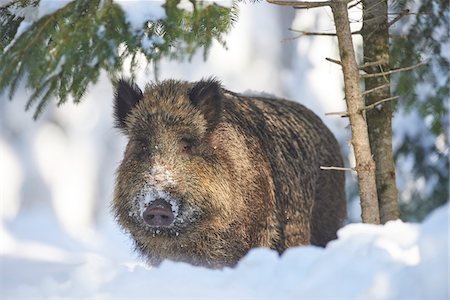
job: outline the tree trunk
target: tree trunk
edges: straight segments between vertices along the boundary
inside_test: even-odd
[[[367,119],[370,143],[376,166],[376,179],[378,199],[381,222],[384,223],[390,220],[399,219],[398,196],[395,175],[395,166],[392,148],[392,107],[391,102],[385,102],[374,109],[367,111]],[[364,69],[368,73],[377,73],[389,70],[389,31],[387,13],[388,9],[387,4],[387,0],[363,0],[363,26],[362,30],[364,58],[364,63],[380,62],[380,64]],[[374,90],[365,96],[366,105],[370,105],[380,100],[391,97],[390,90],[390,80],[389,75],[376,77],[365,78],[365,87],[366,91],[370,90],[383,85],[387,85],[386,87]]]
[[[375,164],[371,152],[367,126],[365,118],[365,106],[360,86],[360,79],[358,66],[356,61],[348,17],[347,0],[333,0],[331,6],[335,23],[344,78],[345,94],[352,134],[352,143],[355,155],[357,176],[358,175],[359,192],[361,200],[362,216],[363,223],[368,223],[379,224],[380,220],[376,185],[375,174]]]

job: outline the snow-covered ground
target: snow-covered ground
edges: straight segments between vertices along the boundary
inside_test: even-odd
[[[275,251],[261,248],[253,250],[241,260],[235,269],[211,270],[186,264],[166,261],[159,268],[150,268],[126,256],[123,242],[116,241],[106,233],[101,233],[95,251],[63,239],[57,224],[52,224],[52,217],[41,212],[36,220],[23,216],[15,229],[15,234],[29,239],[13,237],[3,228],[1,253],[2,265],[1,291],[2,299],[58,299],[62,298],[117,299],[300,299],[421,299],[428,300],[449,299],[448,249],[448,225],[449,205],[436,209],[422,224],[409,224],[394,220],[385,225],[349,224],[338,232],[338,239],[329,243],[325,249],[311,246],[291,248],[280,257]],[[30,238],[35,235],[45,241],[37,242]]]
[[[448,299],[448,205],[439,209],[422,224],[406,224],[398,221],[382,226],[351,224],[339,231],[339,240],[331,242],[326,248],[304,247],[290,249],[281,257],[267,249],[256,249],[244,258],[235,269],[209,270],[179,263],[165,262],[158,268],[151,269],[143,265],[131,248],[131,241],[118,229],[109,212],[109,206],[112,196],[115,169],[119,163],[126,141],[112,126],[112,87],[103,74],[97,85],[91,87],[81,105],[67,104],[57,109],[51,104],[37,122],[32,121],[32,112],[24,113],[23,106],[30,92],[20,89],[12,102],[6,101],[6,95],[0,95],[0,299],[80,298],[99,299],[122,298],[165,299],[169,298],[214,299]],[[344,146],[349,138],[346,119],[324,116],[325,112],[344,110],[341,75],[338,67],[324,61],[325,57],[337,57],[337,46],[335,40],[321,37],[290,40],[294,33],[287,31],[289,27],[311,31],[332,30],[331,16],[322,10],[299,11],[258,3],[250,5],[241,4],[239,20],[227,39],[228,50],[216,44],[212,48],[208,59],[205,63],[200,52],[191,62],[163,62],[160,67],[160,79],[172,78],[194,80],[214,75],[221,79],[225,87],[236,92],[261,91],[298,101],[313,109],[326,122]],[[153,77],[144,71],[136,78],[141,87]],[[352,221],[358,214],[356,204],[349,207]]]

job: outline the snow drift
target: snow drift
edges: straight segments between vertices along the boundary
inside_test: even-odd
[[[280,257],[275,251],[268,249],[255,249],[242,259],[235,269],[211,270],[186,264],[167,261],[157,268],[149,268],[139,261],[126,261],[117,258],[113,244],[94,253],[79,245],[71,251],[61,249],[55,246],[19,241],[8,235],[8,228],[3,229],[1,245],[2,277],[2,292],[4,299],[15,299],[19,298],[48,299],[64,297],[73,298],[88,297],[92,299],[104,299],[144,297],[148,299],[186,298],[193,299],[307,299],[311,298],[334,299],[448,299],[448,218],[449,204],[433,212],[422,224],[410,224],[394,220],[384,225],[350,224],[339,231],[337,240],[330,242],[325,249],[312,246],[291,248]],[[47,233],[58,235],[51,226],[46,227]]]

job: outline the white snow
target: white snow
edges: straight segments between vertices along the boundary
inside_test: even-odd
[[[177,218],[179,210],[179,205],[178,201],[165,191],[151,187],[147,186],[142,190],[134,201],[137,203],[136,210],[131,212],[131,215],[138,216],[142,216],[147,207],[151,204],[158,199],[162,199],[168,202],[171,206],[171,208],[175,218]]]
[[[0,0],[0,7],[6,6],[8,4],[14,0]]]
[[[193,3],[188,0],[182,0],[177,4],[177,8],[185,10],[189,12],[193,12],[194,10]]]
[[[135,205],[135,209],[130,212],[130,216],[142,216],[147,207],[157,199],[163,199],[167,201],[171,206],[172,211],[174,214],[175,220],[178,216],[179,208],[179,204],[177,200],[168,193],[166,188],[174,185],[175,183],[173,177],[172,172],[165,167],[159,164],[155,164],[150,171],[146,176],[146,183],[140,192],[139,192],[134,200]],[[154,145],[155,149],[158,149],[158,145]]]
[[[20,24],[14,37],[12,41],[7,45],[3,51],[6,52],[17,40],[24,32],[30,28],[33,23],[37,21],[41,18],[47,15],[51,14],[60,9],[69,3],[74,0],[40,0],[37,6],[29,6],[21,8],[17,8],[13,6],[8,9],[10,12],[18,17],[23,17],[24,19]],[[0,2],[0,7],[4,5],[8,4],[7,0],[4,4]]]
[[[200,2],[197,4],[203,7],[204,7],[215,4],[219,5],[223,7],[231,8],[234,5],[233,0],[207,0],[209,1]],[[182,0],[178,3],[177,8],[185,10],[189,12],[193,12],[194,10],[193,3],[188,0]]]
[[[18,212],[21,204],[20,197],[20,189],[24,180],[24,176],[19,159],[11,146],[0,138],[0,182],[8,182],[8,189],[0,188],[0,194],[1,202],[0,217],[6,220],[14,219]]]
[[[9,8],[9,11],[19,17],[24,17],[26,21],[30,22],[34,22],[47,15],[51,14],[67,5],[74,0],[40,0],[37,6],[29,6],[21,8],[16,8],[13,6]],[[20,33],[24,31],[19,30]],[[0,2],[0,6],[2,5]]]
[[[421,224],[408,224],[396,220],[383,225],[350,224],[340,230],[338,240],[332,241],[325,249],[312,246],[297,247],[287,250],[280,258],[274,250],[259,248],[253,250],[241,260],[235,268],[226,268],[222,270],[211,270],[187,264],[167,261],[157,268],[151,268],[138,261],[117,254],[118,245],[104,239],[108,232],[99,232],[103,245],[95,250],[78,246],[69,248],[57,241],[58,227],[26,228],[34,224],[26,220],[21,230],[44,230],[54,238],[54,243],[39,243],[13,237],[9,228],[3,227],[1,237],[2,285],[3,299],[16,299],[20,297],[37,299],[66,297],[75,298],[86,297],[94,299],[131,299],[135,297],[158,299],[344,299],[448,299],[448,221],[449,205],[438,209]]]
[[[119,0],[114,0],[114,2],[120,5],[125,14],[127,22],[129,22],[131,26],[134,31],[142,31],[146,21],[155,21],[166,17],[165,10],[162,6],[166,1],[154,0],[156,1],[141,1]]]
[[[74,0],[56,0],[58,1],[52,0],[40,0],[39,4],[39,8],[38,19],[43,17],[44,16],[51,14],[60,9],[69,3],[73,1]]]
[[[166,1],[159,1],[161,0],[149,1],[113,0],[121,7],[125,14],[126,19],[129,23],[134,31],[142,31],[146,21],[155,21],[166,17],[165,10],[162,6]],[[11,47],[22,33],[29,29],[32,24],[41,18],[54,12],[62,8],[73,0],[40,0],[38,5],[35,7],[31,6],[19,9],[13,8],[9,8],[10,12],[18,16],[24,17],[24,20],[21,22],[14,38],[4,50],[5,51]],[[144,46],[150,48],[155,41],[147,40],[142,41]],[[103,34],[104,28],[100,26],[98,33],[100,36]],[[156,42],[160,41],[159,38]]]

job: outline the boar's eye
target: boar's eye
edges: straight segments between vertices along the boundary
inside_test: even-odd
[[[180,148],[181,152],[186,153],[191,153],[193,149],[195,144],[195,140],[192,138],[182,138],[180,142]]]
[[[135,140],[134,143],[135,146],[134,147],[136,150],[136,154],[140,157],[138,158],[142,159],[146,158],[149,154],[149,145],[147,141],[143,140]]]

